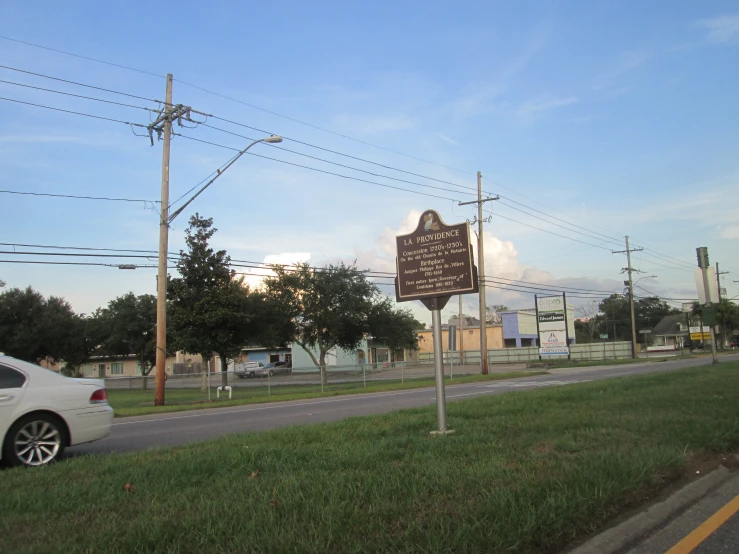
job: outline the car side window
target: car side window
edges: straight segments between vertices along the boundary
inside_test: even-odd
[[[24,384],[26,380],[25,375],[12,368],[2,365],[0,365],[0,389],[10,389],[21,388]]]

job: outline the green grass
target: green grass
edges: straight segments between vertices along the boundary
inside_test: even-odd
[[[201,392],[199,388],[189,389],[167,388],[165,397],[166,405],[162,407],[154,407],[153,383],[149,390],[133,389],[107,389],[109,402],[114,409],[116,417],[123,417],[189,410],[234,406],[249,404],[316,398],[350,394],[360,394],[434,386],[435,382],[433,378],[406,379],[403,384],[400,379],[396,380],[368,381],[366,388],[361,381],[329,384],[322,394],[320,384],[271,386],[271,394],[268,393],[267,383],[260,381],[261,386],[234,387],[232,399],[228,400],[227,394],[222,394],[220,400],[216,400],[216,385],[211,388],[211,401],[208,401],[208,394]],[[465,375],[444,380],[448,385],[509,379],[546,374],[545,370],[537,372],[514,372],[486,375]]]
[[[449,403],[448,420],[456,435],[431,439],[427,433],[435,427],[435,407],[221,438],[210,442],[133,454],[74,459],[36,470],[13,469],[2,473],[0,488],[0,552],[178,552],[556,552],[627,507],[637,505],[677,477],[691,460],[739,447],[739,363],[716,366],[513,393]]]
[[[655,355],[653,357],[645,358],[633,359],[587,360],[542,361],[530,362],[526,366],[530,368],[552,369],[580,367],[584,368],[596,366],[605,366],[657,362],[681,360],[693,357],[689,355],[679,356],[662,357]]]

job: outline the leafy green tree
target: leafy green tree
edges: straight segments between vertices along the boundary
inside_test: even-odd
[[[101,343],[100,352],[109,355],[122,356],[135,355],[143,376],[142,383],[142,388],[147,389],[147,377],[155,365],[156,355],[156,299],[154,295],[147,294],[136,296],[132,291],[109,302],[107,307],[96,313],[104,335]]]
[[[284,316],[284,321],[278,324],[279,315],[274,308],[274,304],[265,295],[249,289],[230,267],[230,259],[225,250],[215,251],[208,243],[217,230],[212,227],[212,218],[205,219],[196,214],[191,217],[189,227],[186,231],[187,252],[181,251],[177,266],[181,277],[168,279],[168,323],[172,348],[202,355],[205,364],[214,352],[220,356],[223,386],[227,385],[227,361],[236,357],[245,344],[263,342],[267,346],[287,340],[293,328],[288,316]]]
[[[409,309],[401,309],[395,308],[392,301],[387,297],[373,304],[369,313],[367,323],[371,334],[374,339],[383,343],[390,349],[394,362],[394,354],[396,350],[405,349],[418,350],[418,335],[417,331],[424,328],[423,324],[417,321]]]
[[[31,287],[25,289],[13,288],[0,294],[0,350],[13,357],[36,363],[46,359],[56,362],[64,362],[70,373],[76,373],[83,362],[87,361],[97,342],[97,323],[95,319],[75,314],[68,302],[62,298],[52,296],[47,299]]]
[[[265,280],[266,293],[287,310],[291,317],[293,341],[304,349],[314,363],[320,369],[322,384],[327,384],[326,355],[335,348],[355,350],[365,336],[373,336],[392,346],[416,348],[417,340],[414,330],[421,326],[407,311],[393,309],[391,303],[382,297],[377,287],[354,265],[339,264],[319,268],[312,268],[306,264],[299,264],[294,270],[276,266],[272,267],[277,276]],[[313,349],[318,349],[318,358],[314,355]]]

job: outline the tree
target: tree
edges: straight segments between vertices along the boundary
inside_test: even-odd
[[[499,305],[495,305],[486,308],[487,314],[486,322],[490,324],[497,325],[502,324],[502,317],[501,313],[510,310],[507,306],[501,304]]]
[[[226,387],[228,360],[236,357],[247,342],[258,342],[262,339],[269,343],[288,337],[293,328],[287,315],[282,326],[274,324],[265,329],[264,320],[275,322],[280,318],[273,308],[274,304],[262,294],[250,290],[230,267],[230,259],[225,250],[214,251],[208,243],[217,230],[212,227],[212,218],[205,219],[196,214],[190,220],[186,234],[187,252],[181,251],[177,266],[181,277],[168,279],[168,314],[172,345],[175,349],[200,354],[205,364],[215,352],[221,358],[222,382]]]
[[[394,362],[394,354],[396,350],[405,349],[418,350],[418,330],[423,329],[424,325],[416,320],[409,309],[396,309],[388,297],[373,304],[368,317],[368,327],[374,339],[383,343],[390,349]]]
[[[577,343],[586,342],[592,342],[595,336],[595,330],[600,322],[598,317],[599,313],[598,307],[593,302],[576,307],[576,312],[580,318],[575,320],[576,337]]]
[[[0,294],[0,350],[11,356],[38,364],[41,360],[48,359],[54,362],[66,362],[70,372],[75,373],[81,364],[87,360],[94,349],[96,340],[92,332],[96,323],[81,315],[75,314],[68,302],[62,298],[52,296],[47,299],[30,286],[24,290],[17,288],[10,289]]]
[[[156,299],[154,295],[147,294],[136,296],[132,291],[109,302],[107,308],[98,311],[97,315],[104,333],[100,351],[105,354],[119,356],[135,355],[143,377],[142,382],[142,388],[147,389],[147,377],[155,365],[156,355]]]
[[[394,310],[390,302],[380,294],[379,289],[354,265],[339,264],[313,269],[306,264],[299,264],[294,270],[276,266],[272,267],[277,276],[265,280],[266,293],[286,309],[291,316],[293,341],[303,348],[320,371],[322,384],[327,384],[326,363],[326,354],[336,348],[355,350],[365,336],[372,336],[385,342],[390,346],[415,348],[417,339],[415,332],[421,325],[406,310]],[[314,355],[313,349],[318,349],[318,358]]]

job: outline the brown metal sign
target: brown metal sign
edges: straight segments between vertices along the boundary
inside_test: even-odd
[[[422,214],[417,227],[412,234],[396,236],[397,256],[396,296],[397,302],[478,292],[477,272],[473,260],[469,237],[469,224],[446,225],[435,210],[427,210]]]

